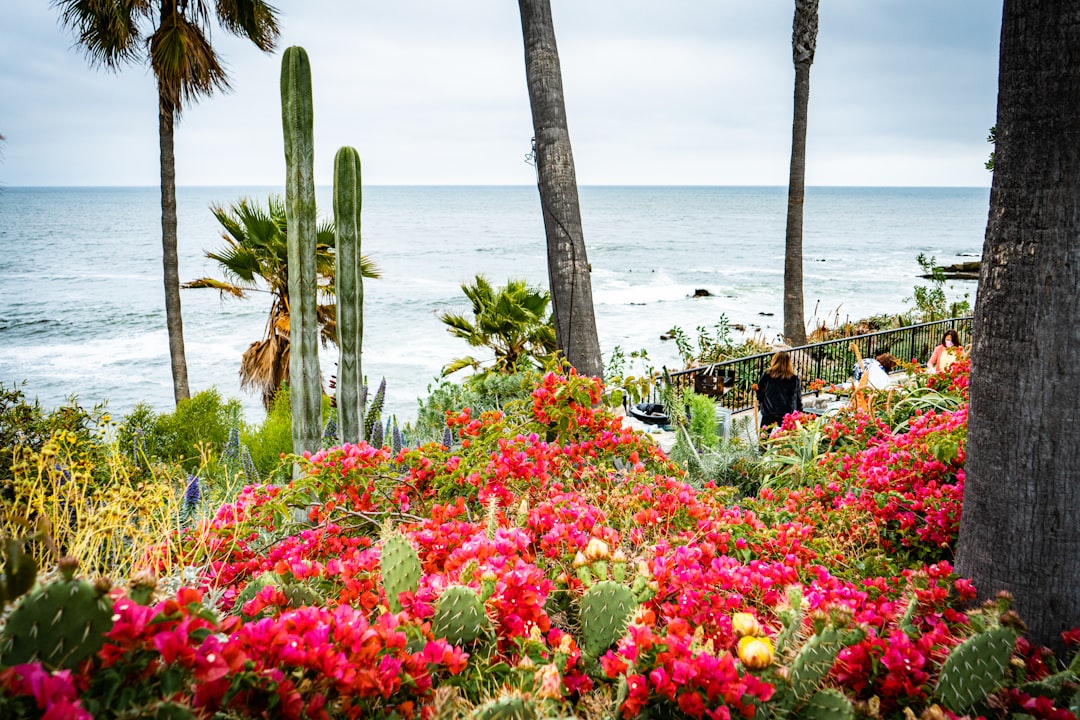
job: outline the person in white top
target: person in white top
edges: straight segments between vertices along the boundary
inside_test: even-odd
[[[900,365],[894,356],[889,353],[883,353],[873,358],[867,358],[856,364],[853,368],[853,380],[857,385],[864,374],[868,374],[867,385],[876,389],[883,389],[889,386],[890,380],[889,373]]]

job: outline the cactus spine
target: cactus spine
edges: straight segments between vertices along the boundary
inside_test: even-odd
[[[598,658],[613,644],[625,634],[631,616],[637,608],[638,603],[629,587],[607,579],[595,584],[585,592],[580,601],[580,619],[582,631],[582,649],[591,657]]]
[[[294,453],[316,452],[320,446],[321,424],[321,386],[318,350],[316,247],[316,214],[313,173],[313,109],[310,66],[306,51],[294,45],[285,50],[282,61],[281,84],[282,115],[286,165],[286,208],[288,251],[290,312],[290,397],[292,408],[292,439]]]
[[[395,532],[386,537],[381,551],[380,565],[384,589],[390,609],[396,613],[403,609],[398,597],[403,591],[416,592],[422,572],[421,564],[417,552],[404,536]]]
[[[0,666],[10,666],[37,661],[51,669],[73,669],[100,650],[104,642],[104,635],[112,628],[112,605],[106,594],[107,588],[97,587],[83,580],[73,579],[75,564],[62,565],[63,579],[41,587],[25,596],[11,614],[0,636]]]
[[[336,240],[335,277],[337,308],[338,343],[340,351],[338,402],[342,441],[350,443],[359,442],[364,424],[364,409],[361,401],[362,371],[363,301],[363,281],[361,271],[361,248],[360,217],[362,201],[360,157],[354,148],[346,146],[339,149],[335,157],[333,203]]]
[[[464,586],[451,586],[445,590],[436,603],[432,624],[433,635],[446,639],[450,644],[459,646],[477,639],[489,626],[482,601],[475,590]]]
[[[1010,659],[1016,643],[1016,632],[1010,628],[999,626],[970,637],[952,650],[944,662],[935,693],[948,709],[958,713],[965,711],[984,699],[1003,682],[1008,672]]]
[[[819,691],[812,696],[803,707],[799,714],[800,720],[851,720],[855,717],[853,707],[850,700],[842,693],[836,689],[828,688]]]

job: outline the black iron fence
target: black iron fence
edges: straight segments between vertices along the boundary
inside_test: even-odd
[[[794,366],[806,393],[810,382],[819,379],[828,384],[840,384],[849,380],[856,360],[850,345],[855,344],[864,358],[890,353],[901,362],[917,361],[925,364],[947,329],[956,328],[964,345],[971,342],[972,316],[965,316],[797,347],[790,349]],[[773,351],[705,366],[668,373],[669,383],[682,387],[692,387],[696,392],[716,398],[721,405],[736,413],[753,407],[753,387],[770,364]]]

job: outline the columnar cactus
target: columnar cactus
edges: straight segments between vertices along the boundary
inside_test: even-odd
[[[313,109],[310,64],[304,48],[294,46],[285,50],[282,62],[281,85],[282,112],[286,165],[286,208],[288,251],[290,315],[290,397],[292,408],[292,436],[294,453],[316,452],[320,446],[321,426],[321,385],[318,349],[316,246],[316,213],[313,172]]]
[[[360,158],[355,148],[346,146],[339,149],[335,157],[333,201],[336,241],[335,276],[337,311],[336,316],[340,354],[337,402],[340,417],[341,437],[344,442],[355,443],[361,439],[361,430],[364,426],[364,408],[361,402],[362,370],[363,302],[363,283],[361,271],[361,247],[360,218],[362,199]]]
[[[404,536],[396,532],[388,535],[384,541],[380,558],[380,564],[384,590],[391,610],[396,613],[403,610],[398,596],[405,591],[416,592],[422,572],[421,564],[416,550]]]
[[[483,604],[477,592],[471,588],[463,586],[451,586],[444,591],[437,600],[432,621],[432,631],[435,636],[443,638],[452,645],[461,645],[478,639],[490,626],[484,610]]]
[[[9,666],[38,661],[49,669],[74,669],[84,660],[98,652],[104,643],[104,636],[112,627],[112,604],[106,593],[109,588],[74,579],[75,561],[71,558],[61,561],[62,579],[39,588],[24,597],[8,618],[0,639],[0,666]]]

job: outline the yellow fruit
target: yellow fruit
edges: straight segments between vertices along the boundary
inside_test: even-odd
[[[762,634],[762,629],[756,618],[751,613],[735,613],[732,617],[732,626],[734,633],[737,638],[742,638],[748,636],[758,636]]]
[[[743,665],[750,670],[760,670],[768,667],[772,663],[774,656],[773,645],[769,639],[749,636],[745,636],[738,642],[738,656]]]

